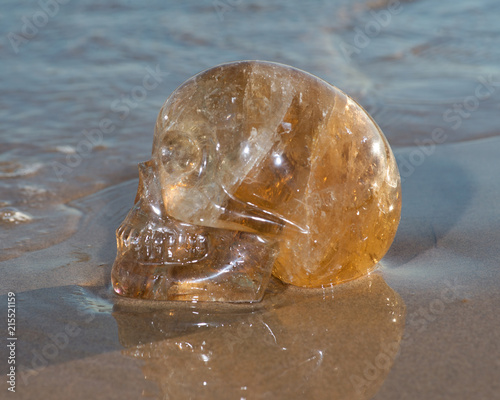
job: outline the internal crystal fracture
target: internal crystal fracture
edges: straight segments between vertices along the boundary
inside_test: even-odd
[[[376,123],[357,103],[337,88],[316,77],[294,68],[270,62],[245,61],[221,65],[194,76],[173,92],[161,109],[156,124],[151,160],[139,165],[140,179],[135,205],[117,231],[118,252],[112,271],[112,281],[115,292],[125,296],[163,300],[253,302],[262,298],[272,274],[286,283],[304,287],[330,286],[367,274],[385,254],[393,241],[400,218],[401,208],[400,176],[390,146]]]

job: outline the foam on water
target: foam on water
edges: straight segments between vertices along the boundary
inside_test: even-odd
[[[37,173],[41,168],[44,165],[40,163],[25,164],[13,162],[8,162],[0,164],[0,179],[15,178],[20,178],[32,175]]]
[[[13,207],[5,207],[0,209],[0,221],[3,223],[19,224],[20,223],[32,221],[32,217],[28,214],[20,211]]]

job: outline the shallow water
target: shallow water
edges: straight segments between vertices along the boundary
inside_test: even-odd
[[[199,71],[225,61],[241,59],[265,59],[289,64],[317,75],[349,93],[370,111],[394,146],[416,145],[419,141],[432,141],[434,129],[443,129],[447,143],[497,135],[497,124],[500,50],[496,44],[500,34],[496,16],[500,6],[495,0],[444,2],[421,1],[388,3],[384,1],[318,1],[303,3],[279,1],[161,2],[150,2],[146,8],[127,1],[114,1],[105,5],[95,2],[61,4],[48,14],[38,3],[20,3],[13,0],[2,5],[0,101],[0,222],[1,226],[0,259],[5,259],[58,242],[74,232],[78,213],[62,204],[109,186],[137,176],[137,163],[149,158],[155,118],[160,107],[171,91],[184,80]],[[29,216],[28,220],[2,217],[13,206],[14,212]],[[29,33],[32,39],[20,39],[19,35]]]
[[[123,305],[105,289],[115,252],[114,231],[132,204],[137,184],[137,163],[149,159],[156,115],[171,91],[193,74],[223,62],[244,59],[262,59],[289,64],[319,76],[354,97],[373,115],[395,150],[403,180],[403,214],[398,236],[380,269],[388,284],[400,293],[408,310],[400,357],[395,360],[392,371],[375,378],[372,393],[380,388],[379,398],[429,398],[493,398],[500,390],[491,378],[499,374],[497,321],[490,313],[499,305],[498,281],[499,199],[498,171],[500,82],[499,16],[500,4],[494,0],[431,1],[423,0],[401,2],[344,0],[299,2],[251,0],[151,1],[144,5],[125,0],[76,2],[64,1],[53,9],[41,7],[47,2],[2,1],[0,38],[0,262],[2,295],[13,289],[25,293],[22,302],[25,351],[19,354],[21,365],[29,369],[33,350],[40,352],[48,336],[69,322],[86,319],[73,314],[82,307],[100,316],[71,345],[33,378],[37,383],[22,386],[25,398],[36,393],[51,393],[45,381],[57,386],[65,378],[83,398],[96,395],[91,388],[98,387],[111,398],[127,392],[160,397],[180,393],[186,388],[168,386],[169,358],[185,363],[182,368],[194,370],[191,383],[204,392],[200,362],[203,334],[191,332],[188,321],[183,332],[198,348],[188,355],[177,346],[181,339],[150,340],[139,335],[148,313]],[[447,284],[459,288],[458,294],[430,319],[422,318],[420,310],[432,310]],[[237,319],[222,330],[246,332],[254,342],[267,332],[259,328],[244,331],[251,321]],[[217,333],[208,334],[220,366],[227,362],[224,345]],[[338,303],[331,312],[345,317],[357,299],[344,287],[348,309]],[[343,361],[354,353],[351,343],[371,344],[369,328],[365,336],[346,343]],[[271,309],[252,314],[275,321],[281,311]],[[377,287],[399,297],[382,279]],[[140,385],[146,375],[154,384],[146,390]],[[337,328],[315,323],[320,333]],[[326,358],[322,372],[336,369]],[[323,344],[310,347],[317,351],[337,344]],[[319,385],[335,382],[322,375]],[[311,355],[302,347],[297,354],[306,358]],[[347,318],[346,324],[358,324],[354,318]],[[324,299],[313,304],[321,310]],[[164,358],[149,356],[157,350]],[[283,359],[287,366],[299,361]],[[218,320],[213,332],[221,332]]]

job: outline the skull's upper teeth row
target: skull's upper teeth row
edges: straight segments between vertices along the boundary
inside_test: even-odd
[[[187,233],[167,232],[163,230],[153,230],[148,228],[140,231],[136,230],[129,226],[122,226],[118,236],[118,246],[119,250],[124,250],[133,251],[137,259],[143,263],[161,264],[176,263],[184,263],[188,264],[200,261],[208,254],[208,237],[195,233]]]

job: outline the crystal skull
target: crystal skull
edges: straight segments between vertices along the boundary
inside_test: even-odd
[[[112,271],[112,281],[115,292],[124,296],[168,300],[252,302],[261,300],[272,274],[286,283],[306,287],[325,287],[353,279],[368,273],[385,254],[394,239],[401,213],[401,193],[399,172],[390,146],[376,123],[356,102],[337,88],[306,72],[276,63],[256,61],[242,61],[217,66],[192,77],[173,92],[161,109],[156,123],[151,160],[139,165],[140,179],[135,205],[117,231],[118,252]]]

